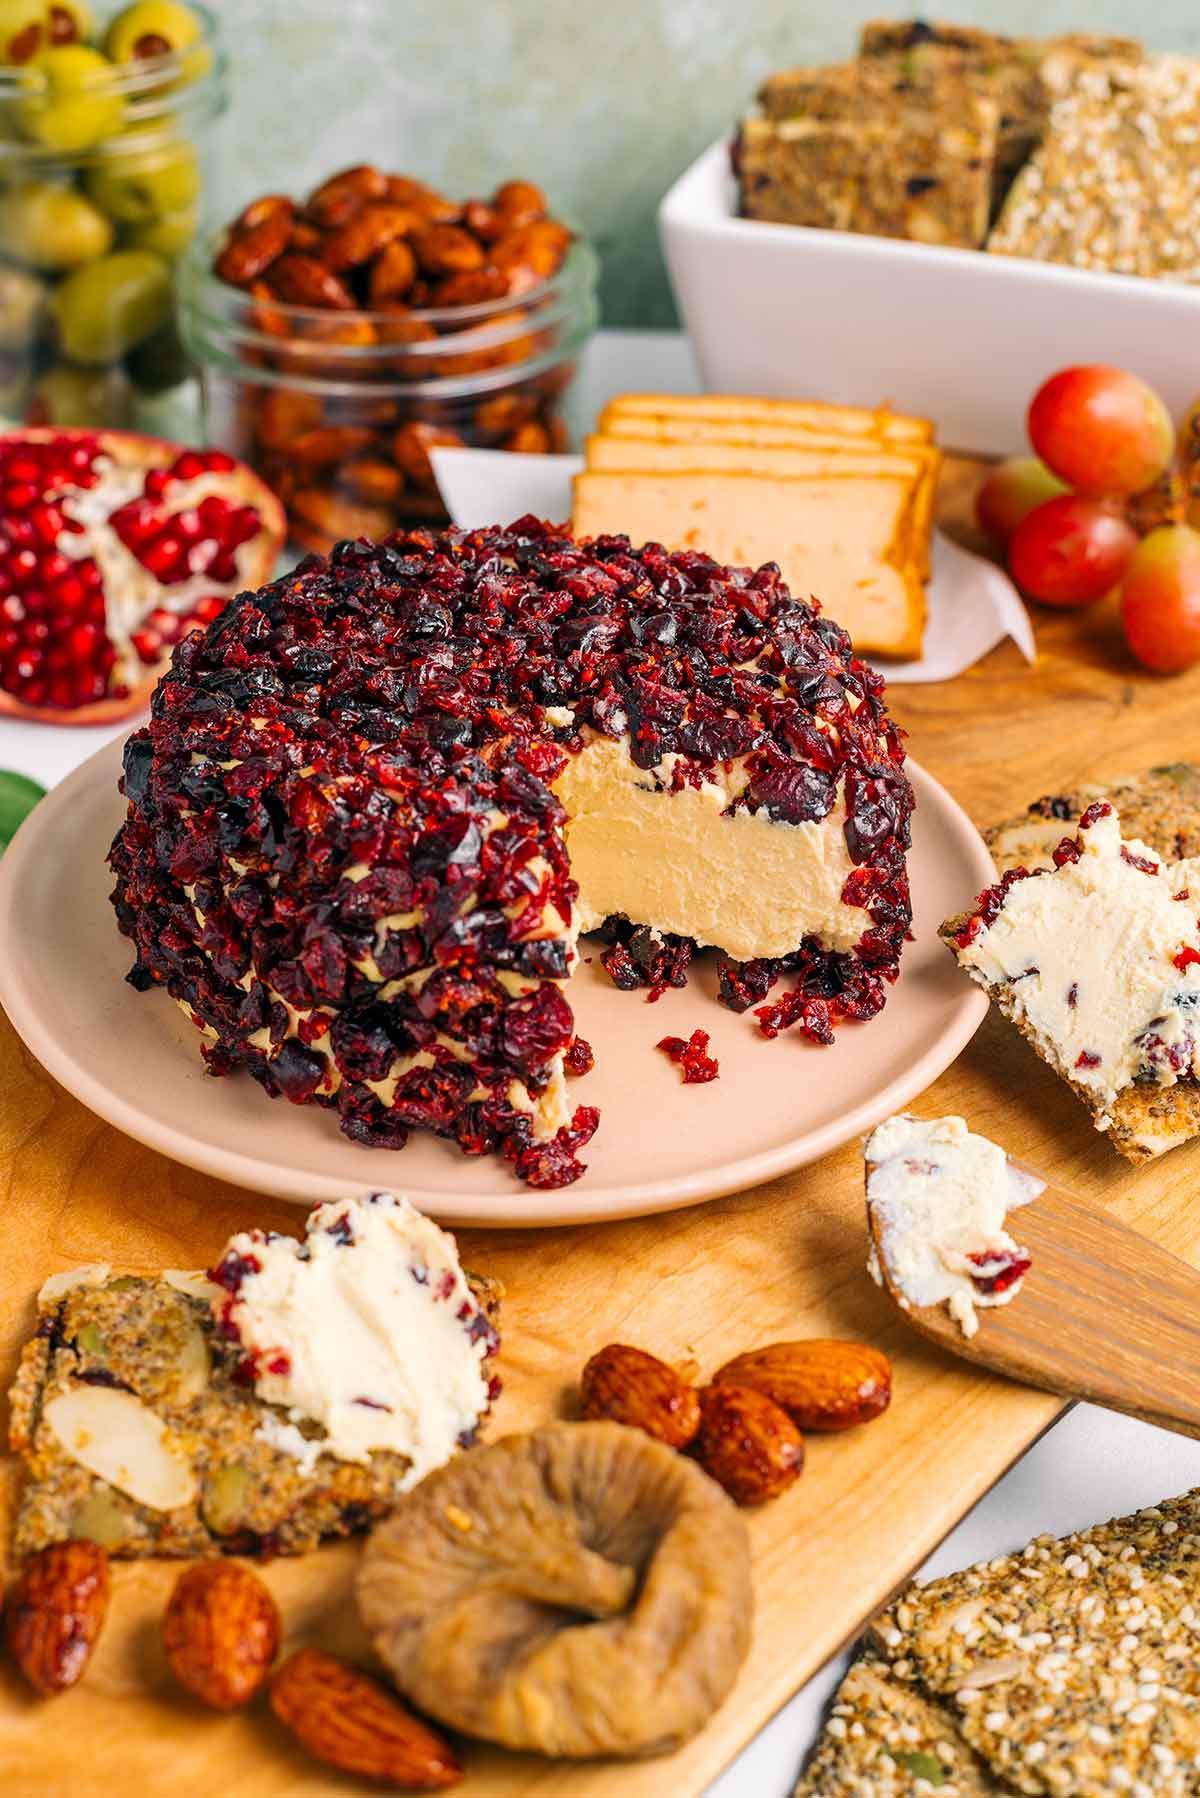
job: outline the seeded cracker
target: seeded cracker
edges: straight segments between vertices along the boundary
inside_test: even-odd
[[[1051,854],[1064,835],[1072,835],[1084,810],[1096,800],[1107,799],[1120,814],[1124,835],[1141,840],[1168,862],[1200,857],[1200,766],[1176,762],[1107,784],[1086,783],[1064,794],[1045,795],[1031,803],[1024,813],[983,833],[1000,873],[1015,867],[1051,866]]]
[[[996,1776],[1028,1794],[1070,1794],[1072,1798],[1188,1798],[1200,1789],[1200,1490],[1063,1539],[1039,1538],[1023,1551],[907,1591],[872,1629],[872,1648],[890,1661],[894,1675],[914,1681],[927,1698],[947,1702],[963,1734]]]
[[[914,1685],[896,1677],[887,1662],[869,1651],[856,1662],[839,1689],[817,1746],[793,1798],[920,1798],[936,1789],[940,1798],[981,1798],[1010,1789],[995,1782],[959,1731],[948,1709],[927,1699]]]
[[[1015,179],[986,247],[993,252],[1116,272],[1191,281],[1200,273],[1200,64],[1180,58],[1156,57],[1140,63],[1082,64],[1053,105],[1043,142]]]
[[[209,1295],[214,1290],[198,1275],[114,1278],[102,1268],[75,1270],[76,1284],[53,1280],[39,1302],[37,1331],[23,1351],[10,1397],[10,1447],[24,1464],[25,1479],[12,1546],[17,1559],[73,1535],[88,1536],[117,1557],[188,1556],[225,1552],[299,1553],[314,1548],[323,1538],[351,1534],[391,1509],[409,1462],[401,1455],[376,1451],[364,1464],[336,1459],[237,1378],[240,1353],[215,1330]],[[64,1393],[96,1392],[103,1403],[121,1392],[133,1395],[164,1428],[168,1451],[192,1468],[196,1495],[176,1508],[161,1510],[139,1502],[69,1457],[43,1415],[47,1403]],[[500,1286],[472,1275],[467,1277],[476,1301],[490,1318],[499,1311]]]
[[[777,121],[753,118],[743,121],[739,149],[743,213],[752,218],[963,247],[978,247],[986,231],[996,133],[996,107],[991,101],[966,93],[953,119],[915,108],[858,122],[792,118]]]

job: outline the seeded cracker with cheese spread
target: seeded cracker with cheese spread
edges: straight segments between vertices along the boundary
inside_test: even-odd
[[[461,1270],[452,1238],[402,1200],[376,1193],[362,1200],[324,1204],[309,1214],[305,1241],[253,1231],[233,1237],[210,1277],[197,1273],[113,1277],[109,1267],[80,1267],[52,1277],[39,1294],[38,1330],[23,1352],[11,1395],[11,1449],[24,1462],[25,1482],[14,1532],[17,1559],[62,1539],[85,1535],[120,1557],[306,1552],[324,1538],[351,1534],[392,1509],[398,1495],[475,1438],[499,1386],[492,1372],[500,1287]]]
[[[1049,868],[1013,868],[981,896],[974,911],[949,920],[940,931],[962,966],[1047,1063],[1073,1088],[1119,1153],[1135,1163],[1156,1157],[1200,1132],[1200,860],[1165,861],[1146,842],[1122,839],[1120,817],[1109,800],[1098,800],[1084,812],[1073,835],[1066,829]]]

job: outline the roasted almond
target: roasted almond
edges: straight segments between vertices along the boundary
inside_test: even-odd
[[[462,447],[463,439],[458,433],[447,427],[439,427],[423,421],[413,420],[399,428],[390,442],[393,460],[406,478],[418,486],[435,489],[436,481],[430,459],[430,451],[437,447]]]
[[[468,232],[453,224],[440,223],[430,225],[413,237],[412,242],[418,265],[425,274],[435,278],[480,269],[484,262],[484,252],[479,242]]]
[[[700,1401],[694,1387],[673,1368],[647,1352],[627,1345],[611,1344],[597,1352],[586,1364],[580,1378],[581,1415],[587,1420],[608,1420],[634,1427],[670,1447],[680,1449],[691,1443],[701,1425]]]
[[[375,1781],[418,1790],[441,1790],[460,1782],[463,1770],[446,1742],[390,1695],[380,1683],[322,1652],[308,1648],[292,1655],[275,1674],[270,1687],[270,1705],[276,1716],[313,1756],[339,1769]]]
[[[281,194],[266,194],[249,203],[235,222],[234,231],[241,232],[253,230],[268,220],[281,216],[290,222],[296,209],[291,197]]]
[[[388,245],[421,227],[423,222],[414,210],[394,203],[382,201],[368,203],[343,225],[328,235],[321,252],[321,259],[327,267],[337,272],[365,263],[385,250]]]
[[[83,1538],[57,1543],[39,1551],[25,1563],[9,1595],[5,1616],[9,1652],[26,1679],[41,1695],[49,1696],[73,1686],[83,1675],[106,1617],[110,1594],[110,1574],[107,1554],[98,1544]]]
[[[504,182],[494,193],[492,205],[499,216],[502,231],[514,230],[541,220],[546,216],[547,208],[546,196],[541,188],[532,182],[517,179]]]
[[[289,252],[271,266],[271,286],[278,297],[288,302],[306,307],[351,310],[355,305],[353,297],[339,276],[311,255]]]
[[[282,255],[289,243],[292,222],[288,213],[275,210],[269,212],[254,226],[235,228],[214,263],[215,272],[221,279],[234,285],[243,286],[257,279]]]
[[[890,1403],[892,1376],[887,1356],[866,1344],[841,1339],[817,1339],[773,1344],[735,1357],[714,1375],[713,1384],[733,1383],[762,1392],[785,1410],[800,1428],[818,1431],[838,1431],[869,1421],[881,1414]]]
[[[166,1658],[178,1682],[205,1704],[228,1712],[247,1703],[263,1684],[280,1645],[281,1623],[278,1608],[267,1586],[253,1571],[231,1560],[209,1560],[187,1569],[178,1579],[164,1615],[162,1630]]]
[[[373,262],[368,274],[368,297],[372,306],[379,306],[391,301],[402,300],[411,287],[416,277],[416,260],[410,245],[400,237],[386,244]]]
[[[754,1506],[779,1496],[798,1479],[804,1463],[804,1440],[785,1411],[761,1392],[750,1387],[724,1384],[703,1389],[699,1395],[701,1423],[692,1448],[703,1469],[740,1505]]]
[[[313,221],[329,229],[335,229],[342,225],[367,202],[390,197],[388,177],[371,165],[357,165],[331,176],[311,193],[306,204],[306,211]]]

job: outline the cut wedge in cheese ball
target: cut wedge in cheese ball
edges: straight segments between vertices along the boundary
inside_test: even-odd
[[[856,650],[906,658],[920,655],[926,611],[921,556],[915,549],[918,478],[910,473],[873,475],[769,476],[756,473],[748,451],[744,470],[584,471],[575,478],[573,524],[583,538],[621,530],[635,541],[662,541],[675,550],[705,547],[724,562],[752,567],[774,560],[794,592],[818,596],[825,611],[848,631]]]
[[[942,933],[964,970],[982,987],[1049,1066],[1067,1081],[1121,1154],[1135,1163],[1154,1157],[1200,1133],[1200,860],[1163,861],[1146,843],[1122,839],[1119,816],[1110,802],[1093,803],[1055,849],[1050,868],[1012,869],[980,896],[976,909],[942,925]]]
[[[824,402],[732,395],[679,395],[625,394],[613,397],[602,413],[602,428],[607,428],[611,419],[620,416],[722,420],[729,419],[809,425],[848,434],[864,434],[902,442],[931,442],[935,431],[930,420],[896,412],[887,407],[869,408],[845,406]]]
[[[874,1017],[895,977],[911,914],[905,865],[912,797],[881,677],[855,660],[845,631],[790,594],[776,568],[729,568],[699,552],[673,554],[610,535],[588,545],[527,517],[507,529],[401,534],[381,545],[347,543],[228,608],[209,630],[181,645],[154,702],[151,724],[126,745],[124,784],[129,813],[111,851],[118,925],[136,947],[132,984],[166,989],[196,1025],[212,1072],[248,1071],[271,1096],[331,1108],[352,1141],[398,1149],[414,1127],[434,1131],[473,1155],[499,1151],[532,1186],[560,1187],[584,1171],[576,1154],[598,1125],[596,1109],[572,1103],[566,1076],[586,1072],[592,1054],[576,1037],[569,994],[579,932],[605,926],[604,965],[619,987],[682,985],[696,946],[717,950],[721,999],[738,1012],[755,1005],[765,1035],[793,1025],[824,1043],[841,1020]]]

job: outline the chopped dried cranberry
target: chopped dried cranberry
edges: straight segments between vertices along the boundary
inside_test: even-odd
[[[1200,965],[1200,951],[1190,946],[1184,946],[1173,958],[1173,965],[1182,972],[1192,965]]]
[[[1086,1049],[1081,1050],[1074,1064],[1077,1069],[1092,1069],[1098,1067],[1102,1064],[1102,1057]]]
[[[688,1039],[671,1036],[661,1039],[655,1046],[680,1068],[684,1085],[706,1083],[719,1077],[719,1062],[707,1053],[710,1040],[707,1032],[697,1028]]]
[[[1077,982],[1072,982],[1066,994],[1066,1003],[1068,1008],[1076,1009],[1078,1001],[1079,987]]]
[[[1079,819],[1079,829],[1084,830],[1092,828],[1099,820],[1112,814],[1113,810],[1111,803],[1106,800],[1098,800],[1089,805]]]
[[[1032,1265],[1031,1257],[1024,1250],[1014,1250],[1000,1253],[990,1252],[969,1255],[967,1259],[976,1266],[989,1269],[987,1273],[973,1274],[971,1279],[982,1295],[998,1295],[1008,1290],[1023,1278],[1029,1272]]]
[[[243,1255],[231,1250],[224,1257],[220,1263],[208,1270],[206,1278],[230,1293],[237,1293],[247,1276],[262,1273],[262,1263],[260,1258],[252,1253]]]
[[[1120,849],[1121,858],[1127,863],[1143,873],[1150,875],[1158,875],[1160,871],[1160,866],[1158,862],[1137,854],[1129,849],[1128,845],[1122,842]]]
[[[577,1077],[585,1075],[593,1069],[595,1058],[591,1045],[583,1038],[577,1035],[564,1056],[564,1069],[567,1074]]]

